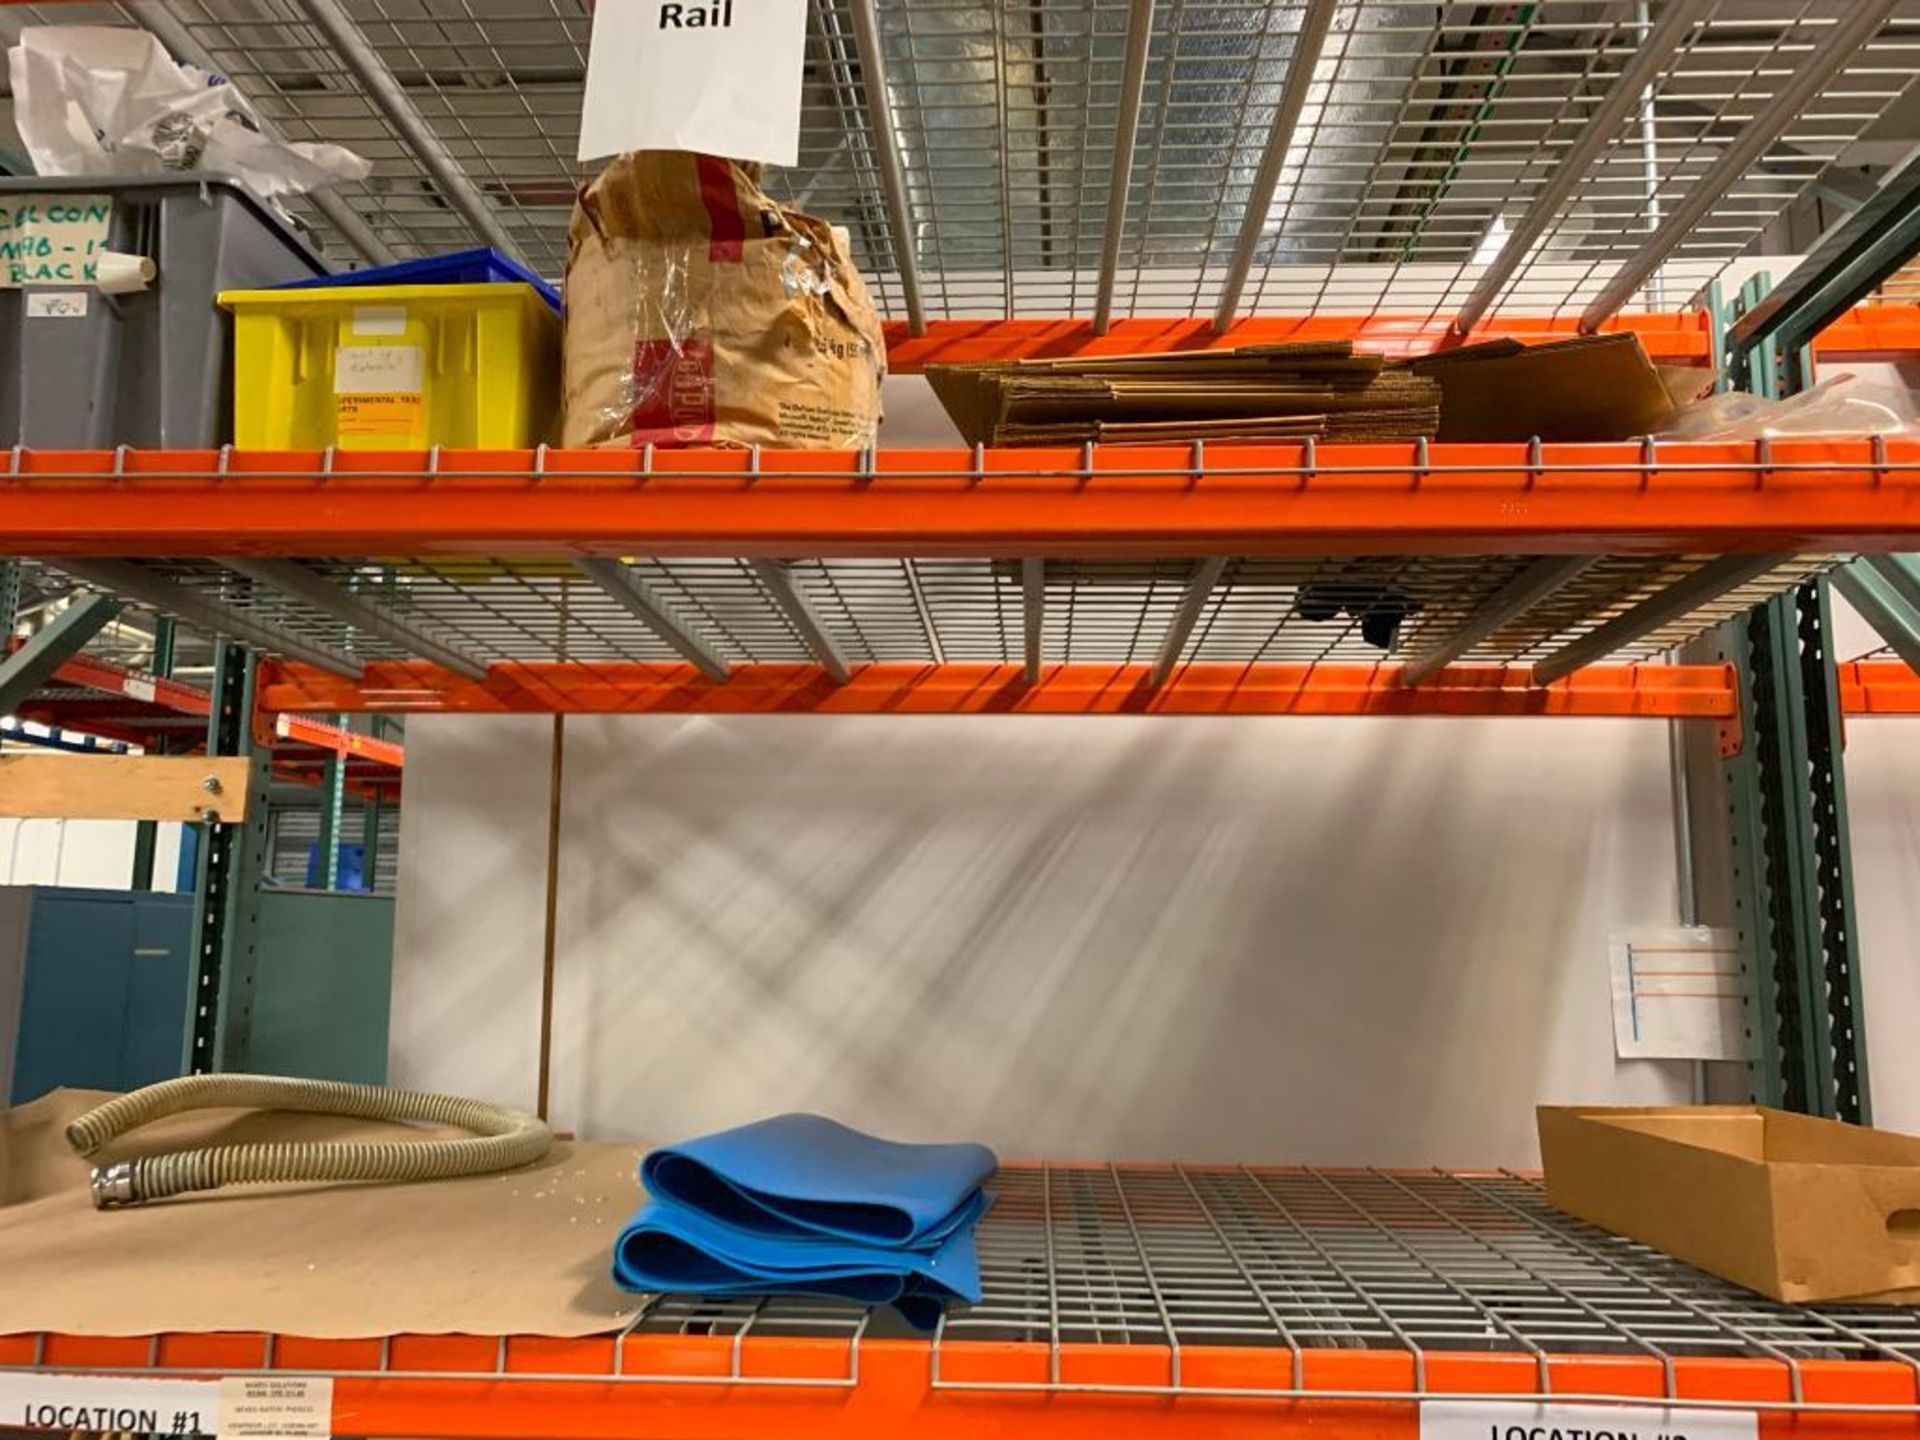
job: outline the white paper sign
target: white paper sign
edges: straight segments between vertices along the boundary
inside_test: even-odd
[[[1741,1012],[1742,988],[1738,942],[1734,932],[1701,927],[1617,931],[1608,938],[1617,1057],[1738,1061],[1746,1058]]]
[[[19,288],[25,286],[90,284],[95,280],[96,256],[105,250],[112,208],[110,196],[95,194],[28,193],[0,196],[0,288]]]
[[[88,312],[88,291],[57,291],[35,290],[25,296],[26,316],[31,319],[61,319],[84,318]]]
[[[0,1372],[0,1427],[176,1436],[214,1435],[219,1387],[215,1382],[85,1376],[50,1373]]]
[[[1758,1440],[1758,1424],[1755,1412],[1684,1407],[1584,1405],[1525,1402],[1475,1402],[1423,1401],[1420,1410],[1420,1440]]]
[[[422,390],[424,369],[422,349],[417,346],[377,346],[344,346],[336,352],[334,388],[336,394],[418,393]]]
[[[807,0],[602,0],[595,6],[586,79],[578,158],[587,162],[634,149],[680,150],[788,166],[798,161]]]
[[[331,1433],[332,1381],[328,1378],[281,1376],[229,1376],[221,1381],[219,1389],[218,1433],[221,1440],[327,1440]]]

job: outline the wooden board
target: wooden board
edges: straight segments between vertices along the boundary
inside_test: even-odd
[[[244,758],[63,755],[0,756],[0,816],[36,818],[93,818],[191,822],[212,819],[232,822],[244,819],[251,797],[251,762]]]

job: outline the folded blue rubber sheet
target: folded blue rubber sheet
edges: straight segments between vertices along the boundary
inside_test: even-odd
[[[896,1306],[915,1326],[931,1329],[950,1300],[979,1301],[980,1279],[973,1230],[991,1200],[982,1187],[998,1165],[992,1150],[978,1144],[906,1144],[877,1139],[816,1115],[787,1114],[653,1151],[642,1162],[639,1175],[650,1197],[616,1241],[613,1270],[616,1281],[631,1290],[726,1296],[805,1294]]]

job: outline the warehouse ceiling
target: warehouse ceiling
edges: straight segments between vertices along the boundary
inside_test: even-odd
[[[1212,311],[1303,28],[1305,0],[1162,0],[1148,8],[1117,0],[878,0],[876,10],[918,266],[931,317],[1089,313],[1106,232],[1131,9],[1151,8],[1152,24],[1114,296],[1117,313],[1185,315]],[[1527,4],[1345,2],[1338,6],[1254,256],[1245,308],[1266,311],[1445,313],[1457,306],[1662,12],[1663,0],[1541,0]],[[550,276],[562,271],[568,206],[583,172],[572,160],[591,17],[585,0],[344,0],[360,34],[524,259]],[[1592,298],[1845,10],[1847,0],[1719,0],[1660,67],[1651,100],[1633,112],[1563,205],[1501,299],[1508,312],[1554,313]],[[149,23],[175,51],[222,68],[290,138],[339,141],[374,160],[375,174],[344,197],[376,241],[400,257],[472,244],[475,230],[297,0],[131,0],[0,7],[0,37],[33,23]],[[1641,302],[1676,307],[1825,178],[1858,171],[1862,140],[1881,135],[1920,63],[1920,0],[1910,0],[1689,233]],[[857,254],[889,314],[903,313],[899,258],[908,241],[890,225],[849,0],[813,0],[801,163],[769,180],[779,194],[853,230]],[[354,259],[333,223],[309,211],[335,257]]]

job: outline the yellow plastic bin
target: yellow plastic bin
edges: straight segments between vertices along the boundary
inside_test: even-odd
[[[227,291],[218,298],[235,320],[234,444],[245,449],[423,449],[433,445],[469,448],[526,448],[548,441],[556,417],[560,363],[560,320],[531,285],[488,283]]]

